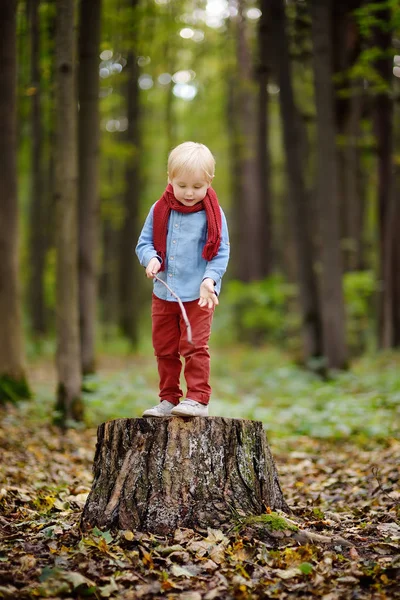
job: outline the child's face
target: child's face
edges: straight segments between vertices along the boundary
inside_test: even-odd
[[[202,170],[197,172],[191,173],[181,172],[170,181],[173,187],[173,191],[176,199],[184,205],[187,206],[192,206],[203,200],[206,195],[209,185]]]

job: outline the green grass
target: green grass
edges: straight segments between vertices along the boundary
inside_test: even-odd
[[[288,356],[274,348],[252,348],[235,346],[227,349],[212,349],[212,380],[213,394],[210,406],[210,415],[259,420],[273,438],[303,435],[318,438],[338,438],[357,437],[361,439],[395,437],[399,434],[400,412],[400,354],[388,353],[365,357],[353,365],[350,371],[338,374],[335,379],[324,381],[293,363]],[[109,419],[140,416],[142,411],[158,401],[158,382],[155,359],[148,347],[142,354],[128,355],[125,346],[114,347],[115,353],[101,358],[100,362],[103,366],[98,374],[85,378],[85,390],[84,395],[87,423],[92,426]],[[53,401],[54,392],[48,385],[42,383],[36,386],[35,410],[45,418],[48,414]]]

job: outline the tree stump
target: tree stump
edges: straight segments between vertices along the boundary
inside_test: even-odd
[[[166,535],[174,532],[176,528],[203,529],[207,527],[222,528],[233,523],[235,515],[246,516],[263,514],[267,508],[289,510],[283,497],[274,463],[261,422],[216,417],[192,418],[167,417],[158,418],[119,419],[100,424],[93,468],[94,480],[82,514],[81,526],[84,530],[94,526],[104,529],[138,530]]]

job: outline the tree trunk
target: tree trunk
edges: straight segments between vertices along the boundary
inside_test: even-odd
[[[40,51],[40,33],[39,10],[40,0],[30,0],[31,63],[31,175],[30,224],[29,257],[30,267],[28,292],[29,300],[29,310],[32,330],[34,335],[43,336],[46,332],[45,298],[44,293],[44,278],[47,238],[44,185],[43,152],[42,117],[41,98]]]
[[[78,193],[79,221],[79,291],[81,364],[82,374],[95,372],[95,328],[97,308],[97,259],[99,204],[99,77],[99,55],[101,12],[101,0],[81,0],[80,9],[79,65],[79,119],[78,123],[79,149],[79,189]]]
[[[83,420],[83,407],[81,399],[81,382],[78,303],[77,218],[77,152],[76,117],[77,106],[75,90],[75,77],[76,71],[74,59],[74,0],[59,0],[57,7],[56,26],[56,138],[55,146],[56,160],[55,170],[56,234],[57,268],[56,267],[57,346],[56,360],[58,381],[56,409],[60,415],[59,420],[64,426],[70,420]]]
[[[18,208],[17,185],[17,132],[16,77],[17,73],[16,56],[16,0],[5,0],[2,4],[0,23],[0,70],[2,81],[0,93],[0,258],[0,401],[28,397],[30,393],[25,377],[24,366],[18,273]]]
[[[246,516],[263,514],[267,508],[289,510],[283,498],[274,463],[260,422],[215,417],[186,419],[172,418],[120,419],[100,424],[94,464],[94,481],[82,515],[82,527],[97,526],[103,529],[113,528],[144,531],[165,535],[172,533],[179,527],[188,528],[224,527],[233,523],[235,514]]]
[[[383,321],[387,328],[383,329],[381,341],[383,347],[400,348],[400,279],[399,275],[400,267],[400,242],[398,233],[400,225],[400,204],[399,200],[400,182],[400,175],[399,168],[396,166],[395,176],[393,180],[392,196],[390,213],[391,215],[391,222],[386,224],[386,233],[390,240],[387,240],[385,251],[385,259],[388,263],[384,265],[385,270],[384,295],[388,293],[386,289],[386,281],[390,280],[389,288],[391,296],[390,306],[391,310],[391,323],[389,328],[387,322],[389,315],[385,315],[386,321]],[[387,300],[384,305],[388,307],[389,304]],[[382,337],[384,333],[388,337]]]
[[[258,168],[260,199],[260,222],[263,232],[262,236],[261,267],[262,278],[270,275],[273,269],[273,253],[271,195],[271,190],[269,138],[269,95],[267,87],[270,73],[269,46],[270,48],[270,31],[269,0],[261,0],[261,6],[262,14],[259,21],[258,34],[258,45],[259,59],[257,75],[258,79],[258,137]]]
[[[51,256],[55,247],[56,234],[55,229],[55,139],[56,118],[55,99],[56,92],[54,84],[55,80],[56,66],[55,54],[56,18],[55,10],[43,15],[41,22],[43,22],[42,37],[43,52],[47,56],[51,66],[47,77],[42,76],[43,122],[43,139],[44,171],[43,181],[44,209],[44,223],[42,223],[42,232],[46,231],[46,243],[47,253],[46,257]],[[50,322],[52,329],[54,326],[54,308],[47,307],[47,313],[46,317]]]
[[[312,0],[312,26],[315,92],[316,101],[317,147],[317,176],[316,187],[321,245],[321,263],[322,269],[320,281],[323,331],[324,354],[329,368],[341,369],[347,366],[347,353],[345,335],[345,316],[342,283],[342,270],[340,246],[337,165],[334,114],[334,102],[332,72],[331,0]]]
[[[347,269],[351,271],[357,271],[363,269],[364,263],[363,240],[363,236],[365,212],[365,198],[364,189],[361,183],[362,179],[361,174],[361,153],[359,147],[359,141],[361,137],[360,125],[363,99],[359,95],[354,95],[351,100],[349,120],[346,131],[346,140],[344,174],[345,192],[345,235],[349,241],[347,248],[346,265]]]
[[[286,30],[284,6],[283,0],[271,0],[271,18],[274,25],[271,29],[272,45],[275,51],[275,58],[274,62],[280,89],[280,107],[289,186],[290,216],[297,257],[297,264],[302,320],[304,356],[306,361],[313,357],[319,357],[323,355],[322,334],[322,326],[318,298],[316,278],[313,267],[313,249],[311,240],[309,218],[309,207],[304,177],[303,150],[302,134],[300,128],[300,118],[295,104],[291,76],[291,69]]]
[[[102,330],[106,339],[111,338],[113,333],[115,333],[118,327],[118,285],[117,268],[116,264],[118,257],[119,236],[112,223],[108,220],[104,220],[102,224],[102,258],[100,284],[101,312],[102,318]]]
[[[129,76],[127,87],[127,111],[128,119],[127,142],[132,150],[132,155],[128,160],[125,176],[126,180],[126,187],[124,199],[124,220],[122,229],[120,233],[119,310],[120,326],[123,334],[131,341],[132,345],[136,346],[138,341],[137,282],[139,276],[135,277],[138,268],[133,251],[133,240],[137,239],[139,232],[139,160],[140,156],[139,147],[139,95],[137,58],[132,49],[128,54],[127,69]],[[132,0],[134,7],[137,0]]]
[[[399,275],[400,269],[400,239],[398,233],[400,229],[400,168],[396,161],[394,166],[393,177],[393,184],[391,200],[392,208],[392,228],[390,233],[393,241],[392,260],[391,266],[392,270],[393,286],[393,343],[393,347],[400,347],[400,279]],[[398,148],[400,143],[400,107],[397,102],[394,107],[395,115],[393,115],[393,120],[395,124],[393,140],[394,147]]]
[[[363,191],[360,185],[361,155],[359,148],[359,141],[361,136],[360,125],[363,105],[362,84],[359,80],[354,82],[345,80],[345,73],[355,65],[361,50],[361,41],[359,31],[354,12],[361,5],[361,0],[336,0],[332,7],[333,62],[334,73],[338,82],[334,100],[335,106],[337,132],[340,139],[340,143],[337,150],[338,186],[338,203],[340,216],[341,240],[344,270],[358,270],[362,268],[362,236],[364,201]]]
[[[240,166],[238,142],[236,111],[236,100],[237,74],[229,71],[226,77],[226,116],[228,141],[229,169],[230,174],[229,181],[229,187],[232,200],[232,204],[230,212],[230,228],[231,250],[231,261],[234,266],[234,277],[239,278],[241,270],[240,264],[242,259],[241,254],[241,235],[240,231],[241,221],[241,210],[239,194],[239,178]],[[230,21],[227,26],[231,28]]]
[[[393,181],[393,102],[387,90],[376,95],[374,121],[377,144],[378,190],[379,240],[379,272],[381,283],[379,297],[379,340],[381,348],[391,348],[400,344],[400,331],[395,329],[396,325],[399,321],[400,308],[396,302],[396,289],[399,276],[398,252],[399,240],[397,224],[398,205],[399,201],[394,194]],[[381,51],[381,57],[376,63],[375,67],[381,79],[386,82],[390,90],[392,77],[392,33],[386,29],[391,17],[391,10],[388,8],[380,13],[381,22],[377,26],[375,32],[375,44]]]
[[[237,269],[237,275],[240,280],[248,282],[262,278],[264,274],[262,268],[262,255],[264,251],[264,240],[263,217],[261,211],[260,181],[258,169],[257,149],[257,99],[250,44],[244,14],[245,8],[243,0],[239,0],[236,21],[237,84],[234,102],[236,147],[238,151],[237,166],[238,170],[237,177],[238,186],[234,199],[236,205],[235,212],[238,216],[237,225],[240,229],[241,235],[236,237],[239,242],[239,250],[236,263]]]

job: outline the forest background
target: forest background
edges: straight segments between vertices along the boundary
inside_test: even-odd
[[[7,515],[25,519],[32,508],[52,519],[56,497],[82,493],[75,472],[63,470],[63,489],[44,438],[53,436],[74,457],[70,442],[79,431],[86,490],[94,441],[92,428],[107,418],[139,416],[157,397],[157,377],[150,337],[150,287],[133,251],[149,206],[159,198],[167,182],[166,166],[168,151],[186,139],[205,143],[214,153],[217,165],[214,185],[229,221],[232,253],[213,327],[212,414],[262,420],[290,485],[306,453],[325,454],[331,474],[341,471],[333,449],[338,442],[349,442],[344,457],[364,479],[361,488],[387,494],[376,523],[398,522],[398,473],[389,466],[399,461],[400,331],[399,82],[393,74],[393,57],[399,52],[400,4],[397,0],[370,2],[363,0],[258,0],[3,0],[0,22],[0,334],[0,390],[4,487],[1,498]],[[370,575],[371,585],[385,585],[392,575],[375,558],[380,567]],[[298,492],[294,503],[317,498],[311,483]],[[375,485],[374,464],[388,464]],[[21,442],[30,435],[34,464]],[[360,447],[367,450],[363,468],[356,459]],[[22,475],[21,454],[34,471]],[[318,501],[326,509],[332,500],[321,493]],[[54,500],[45,510],[45,496]]]

